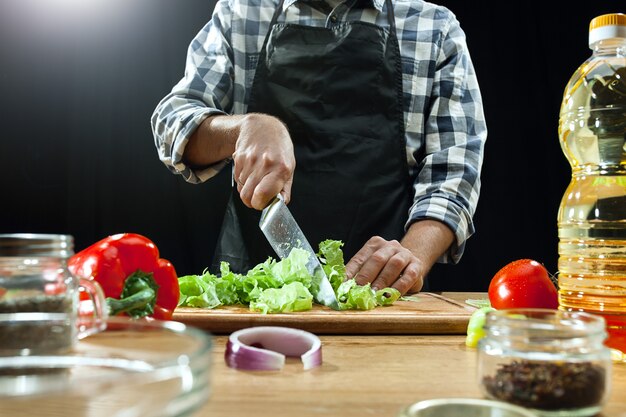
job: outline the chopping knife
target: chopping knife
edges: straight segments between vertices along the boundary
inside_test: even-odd
[[[297,248],[303,249],[310,255],[306,266],[313,279],[312,292],[316,301],[335,310],[339,309],[335,293],[315,253],[285,203],[280,193],[262,212],[259,224],[260,228],[277,254],[282,259],[288,257],[292,249]]]

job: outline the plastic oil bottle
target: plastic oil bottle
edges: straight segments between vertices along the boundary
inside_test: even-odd
[[[560,204],[558,215],[559,243],[558,279],[560,310],[581,311],[602,315],[606,320],[609,336],[606,342],[608,346],[622,352],[621,359],[626,358],[626,14],[607,14],[591,19],[589,31],[589,46],[593,53],[574,73],[566,87],[561,105],[559,128],[560,145],[572,168],[572,178]]]

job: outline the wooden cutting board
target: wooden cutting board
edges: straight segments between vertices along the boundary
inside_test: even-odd
[[[263,314],[251,311],[245,306],[226,306],[215,309],[208,309],[181,307],[175,310],[173,320],[217,334],[226,334],[242,328],[257,326],[280,326],[297,328],[319,334],[465,334],[470,316],[476,308],[435,293],[421,293],[411,296],[411,301],[398,301],[391,306],[381,307],[366,311],[336,311],[320,305],[315,305],[311,311],[279,314]]]

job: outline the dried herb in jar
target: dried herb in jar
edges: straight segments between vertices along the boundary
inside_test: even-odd
[[[530,408],[545,410],[574,409],[597,405],[602,400],[605,389],[605,368],[589,362],[553,362],[521,360],[500,366],[494,375],[483,377],[483,383],[489,394],[497,399]]]
[[[0,314],[27,312],[65,313],[70,313],[72,309],[71,299],[63,295],[45,295],[39,294],[31,296],[25,296],[22,294],[18,297],[6,297],[0,300]]]
[[[0,314],[25,313],[35,312],[44,313],[61,313],[64,319],[46,320],[37,320],[11,321],[3,322],[0,326],[0,355],[15,355],[17,350],[27,349],[32,353],[42,352],[47,353],[61,352],[71,348],[74,335],[73,331],[72,318],[73,305],[71,299],[63,295],[37,295],[26,297],[17,297],[0,299]]]

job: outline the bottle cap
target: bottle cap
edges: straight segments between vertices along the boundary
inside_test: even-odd
[[[611,14],[607,14],[598,16],[591,20],[589,27],[589,44],[590,46],[596,42],[611,38],[626,38],[626,14],[618,13]]]

